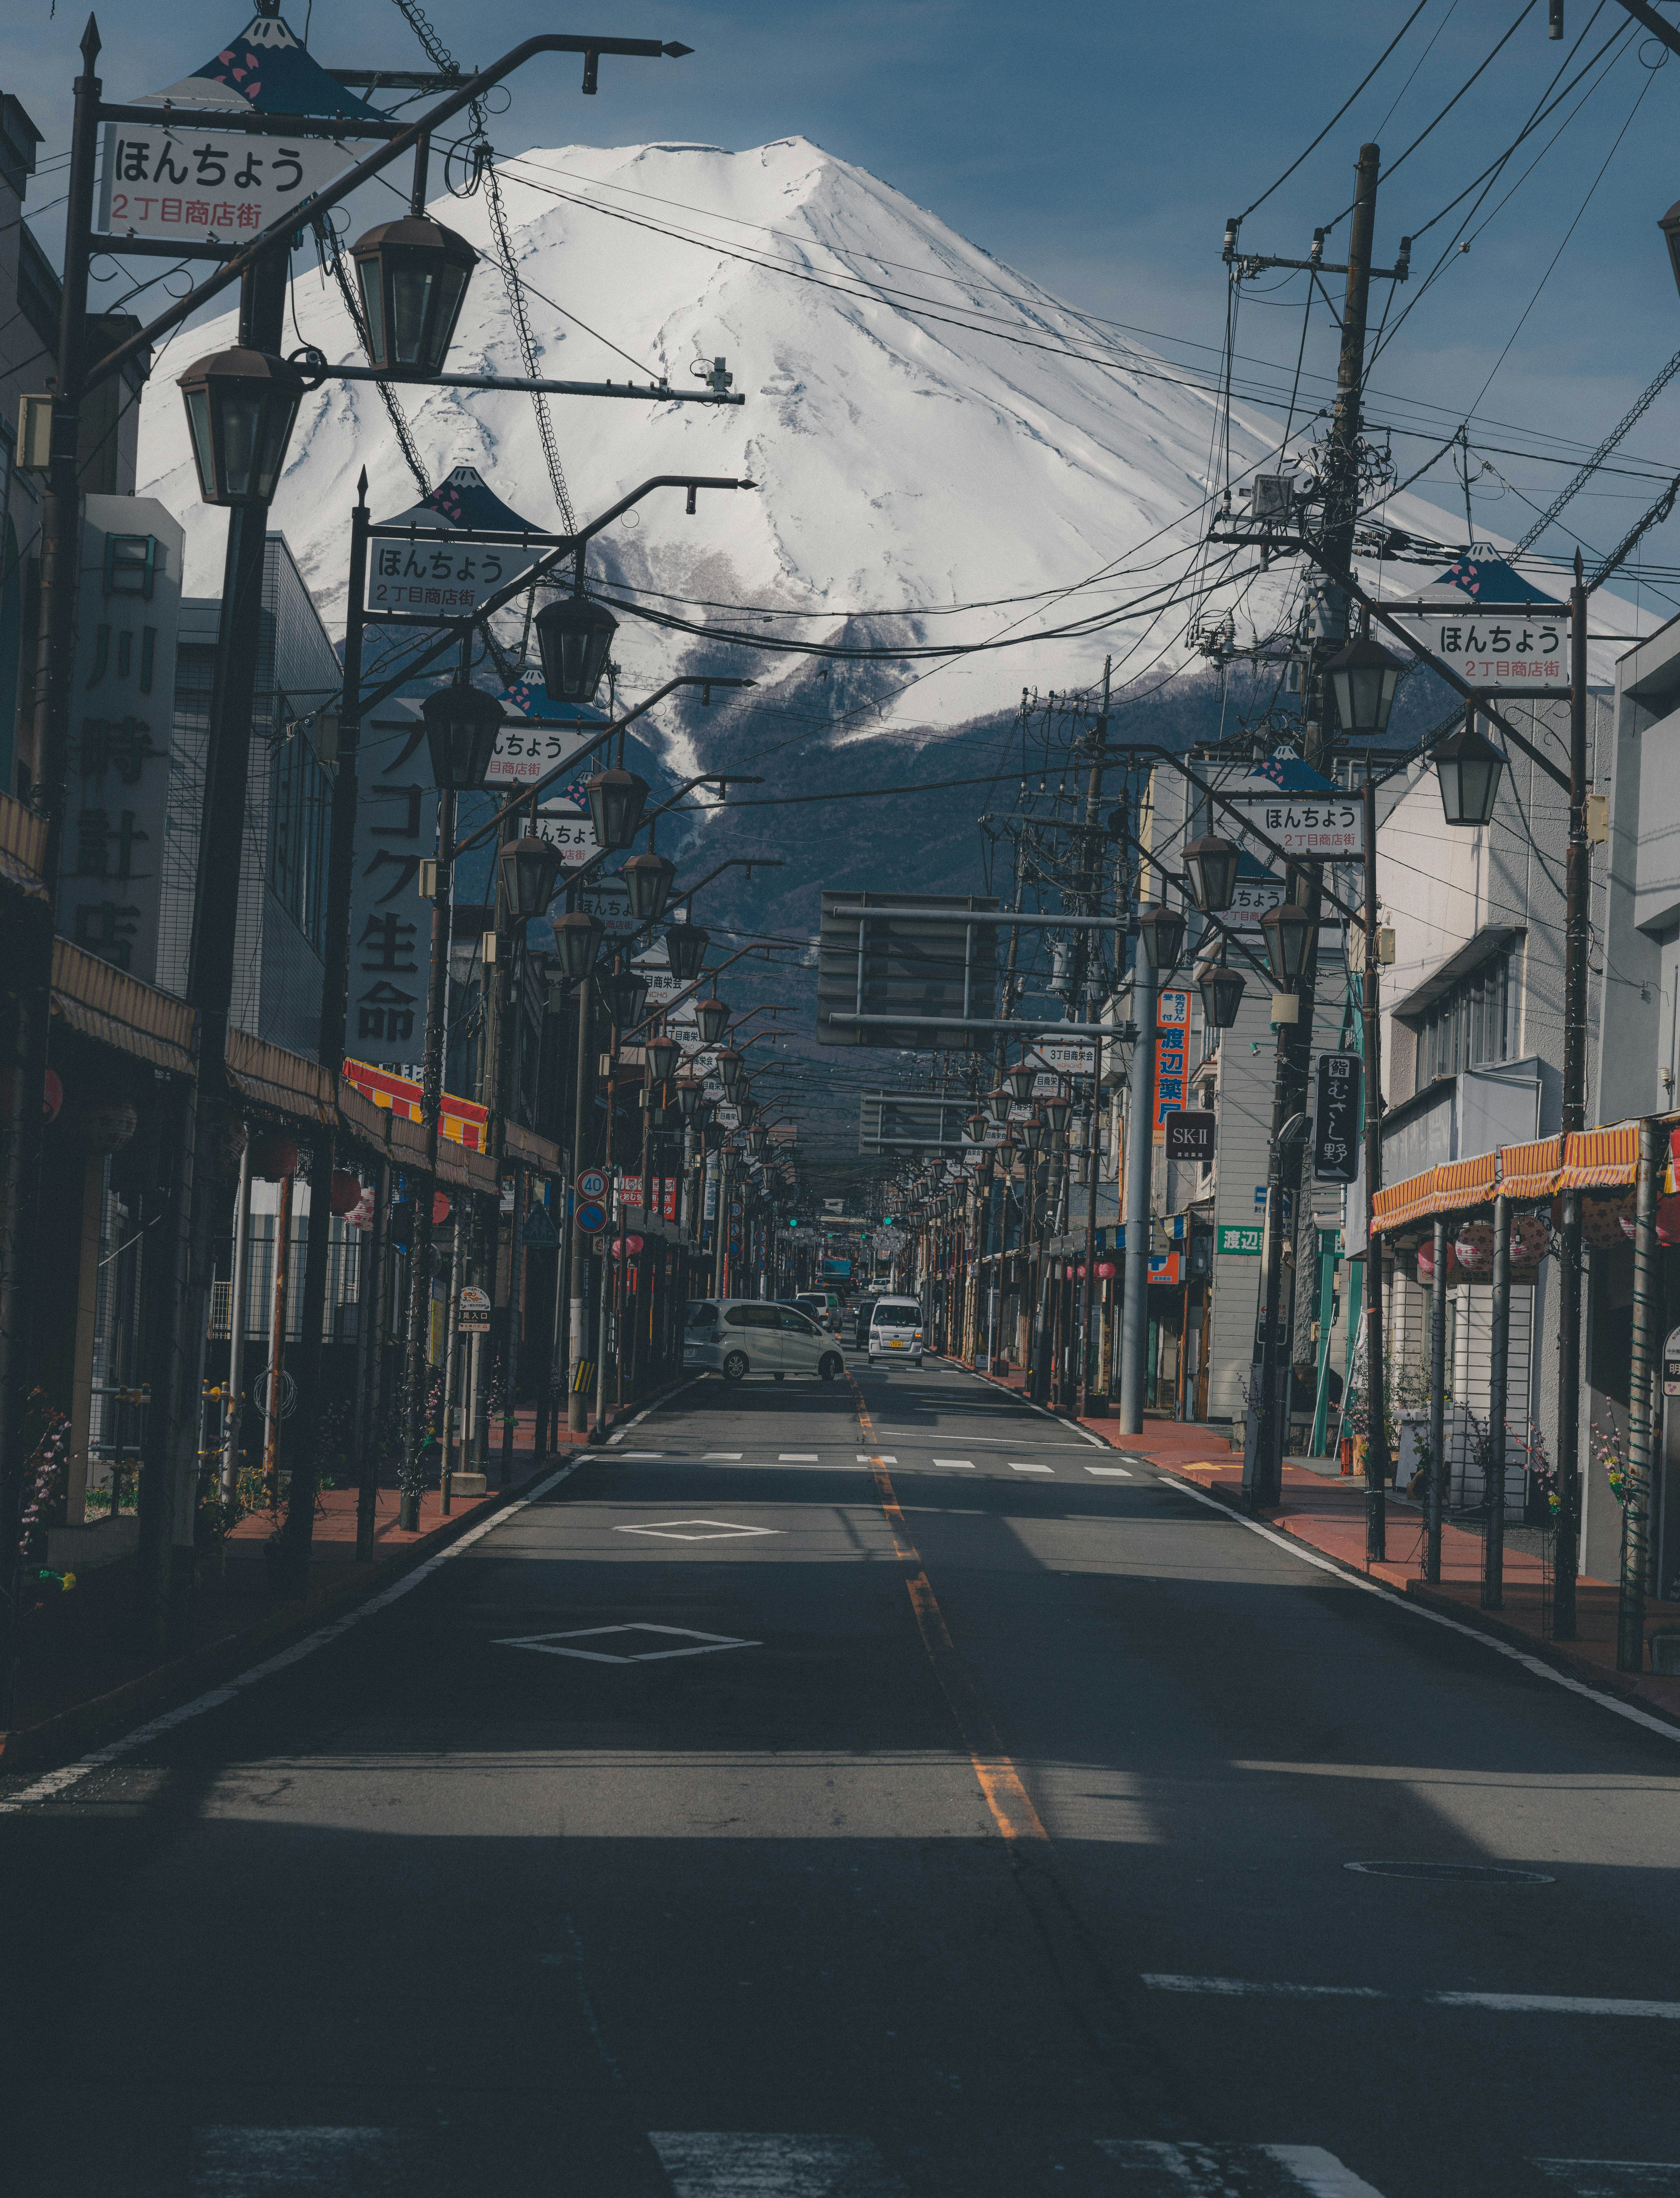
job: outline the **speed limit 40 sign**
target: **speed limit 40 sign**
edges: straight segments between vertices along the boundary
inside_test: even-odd
[[[580,1172],[576,1178],[575,1188],[578,1199],[584,1202],[596,1201],[604,1198],[607,1189],[607,1179],[604,1171],[587,1167]]]

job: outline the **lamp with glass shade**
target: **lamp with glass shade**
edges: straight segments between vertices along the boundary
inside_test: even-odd
[[[382,372],[411,372],[428,377],[442,373],[477,254],[466,239],[427,216],[410,213],[369,230],[352,248],[366,323],[371,363]]]
[[[611,769],[594,774],[586,782],[585,790],[596,839],[602,849],[618,850],[634,844],[649,788],[647,782],[637,774],[620,769]]]
[[[1280,991],[1287,994],[1296,992],[1305,964],[1308,942],[1315,926],[1306,910],[1293,902],[1283,901],[1265,912],[1260,922],[1269,967]]]
[[[1224,961],[1223,945],[1220,960],[1203,965],[1198,974],[1198,986],[1201,998],[1204,1020],[1211,1028],[1228,1028],[1235,1025],[1246,984],[1241,972],[1230,969]]]
[[[677,1078],[674,1085],[676,1104],[681,1119],[686,1123],[694,1122],[703,1097],[703,1087],[699,1080],[691,1076],[686,1075]]]
[[[627,858],[619,875],[627,887],[631,915],[641,923],[655,922],[664,911],[676,874],[676,865],[658,852],[648,850]]]
[[[1071,1102],[1066,1096],[1057,1094],[1041,1102],[1042,1110],[1053,1131],[1059,1133],[1066,1130],[1071,1110]]]
[[[1153,904],[1141,919],[1137,928],[1150,963],[1156,974],[1165,975],[1176,968],[1183,951],[1186,925],[1183,912],[1161,904]]]
[[[1035,1114],[1020,1125],[1020,1132],[1027,1148],[1036,1153],[1043,1148],[1049,1132],[1048,1125],[1042,1118]]]
[[[685,921],[671,924],[665,934],[668,963],[673,979],[679,985],[688,985],[699,976],[710,935],[702,928]]]
[[[663,1085],[672,1077],[680,1050],[677,1042],[663,1032],[648,1039],[644,1050],[644,1057],[650,1083],[654,1085]]]
[[[714,1073],[722,1084],[725,1097],[731,1101],[736,1101],[743,1091],[746,1082],[746,1066],[743,1055],[733,1048],[722,1050],[717,1055]]]
[[[594,701],[605,667],[618,622],[603,605],[582,594],[572,594],[552,600],[536,613],[533,623],[544,670],[544,686],[550,696],[580,706]]]
[[[1445,821],[1450,826],[1480,827],[1490,823],[1505,760],[1503,753],[1474,727],[1469,722],[1433,750]]]
[[[646,974],[632,967],[627,967],[616,972],[611,980],[609,994],[613,1021],[620,1030],[634,1028],[643,1018],[648,989],[648,980]]]
[[[503,845],[497,860],[510,917],[515,923],[543,916],[551,900],[564,862],[559,849],[548,840],[526,833]]]
[[[1189,842],[1183,850],[1183,860],[1196,907],[1203,913],[1224,913],[1230,908],[1234,898],[1241,853],[1235,844],[1211,834]]]
[[[421,704],[435,785],[441,790],[473,791],[483,788],[504,717],[503,706],[487,693],[469,685],[456,684],[433,691]]]
[[[985,1095],[983,1104],[993,1125],[1003,1125],[1008,1123],[1010,1106],[1014,1103],[1013,1096],[1007,1087],[1001,1085]]]
[[[1366,632],[1342,649],[1325,665],[1343,734],[1351,737],[1379,738],[1386,729],[1402,663]]]
[[[695,1003],[694,1012],[702,1044],[709,1047],[718,1044],[722,1039],[728,1027],[731,1012],[727,1003],[719,997],[714,994]]]
[[[305,381],[299,368],[282,358],[254,350],[236,347],[201,358],[177,379],[185,404],[201,500],[210,505],[230,508],[265,505],[273,500]]]
[[[1023,1103],[1030,1098],[1038,1076],[1040,1072],[1037,1065],[1028,1061],[1024,1060],[1012,1065],[1005,1073],[1005,1079],[1014,1102]]]
[[[574,910],[554,919],[553,928],[555,951],[567,980],[574,984],[586,980],[595,968],[605,934],[603,922],[596,916]]]

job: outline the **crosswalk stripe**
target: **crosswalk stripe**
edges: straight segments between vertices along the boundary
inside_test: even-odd
[[[889,2174],[874,2143],[860,2137],[764,2132],[649,2132],[648,2137],[678,2198],[902,2198],[902,2185]]]
[[[1097,2149],[1127,2172],[1123,2186],[1125,2198],[1381,2198],[1381,2195],[1331,2154],[1317,2147],[1272,2144],[1187,2144],[1098,2139]]]
[[[1098,1477],[1110,1477],[1128,1478],[1134,1477],[1129,1468],[1113,1466],[1087,1466],[1084,1469],[1090,1474]]]
[[[819,1462],[819,1455],[815,1453],[780,1453],[778,1457],[778,1462],[805,1462],[815,1463]]]
[[[931,1462],[934,1467],[968,1469],[975,1469],[974,1461],[966,1459],[944,1458],[935,1457]]]
[[[1009,1469],[1021,1473],[1052,1475],[1055,1468],[1042,1464],[1009,1461]]]
[[[720,1452],[716,1451],[702,1454],[702,1462],[740,1462],[743,1454],[737,1452]]]
[[[870,1453],[856,1453],[857,1462],[863,1464],[879,1463],[884,1465],[895,1464],[898,1462],[895,1455]]]
[[[1531,2162],[1538,2171],[1577,2198],[1680,2198],[1680,2163],[1619,2161],[1542,2158]]]

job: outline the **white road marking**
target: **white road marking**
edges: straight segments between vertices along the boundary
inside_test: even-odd
[[[1414,2003],[1449,2008],[1481,2009],[1494,2012],[1582,2015],[1680,2021],[1680,2001],[1565,1995],[1438,1991],[1414,1994],[1395,1993],[1381,1988],[1352,1986],[1315,1985],[1161,1973],[1144,1974],[1140,1980],[1150,1990],[1213,1997],[1411,2000]]]
[[[715,1451],[703,1453],[701,1462],[739,1462],[743,1454],[739,1452],[723,1452]]]
[[[578,1660],[621,1666],[712,1653],[720,1649],[762,1645],[760,1642],[712,1635],[698,1630],[663,1625],[647,1621],[530,1637],[504,1637],[491,1643]],[[619,1654],[562,1645],[570,1642],[632,1634],[647,1634],[682,1639],[700,1645],[680,1648],[643,1650],[635,1654]]]
[[[888,2172],[875,2143],[861,2137],[759,2132],[654,2131],[648,2135],[677,2198],[898,2198],[903,2187]]]
[[[1133,1474],[1130,1469],[1119,1467],[1098,1466],[1088,1466],[1084,1468],[1089,1474],[1100,1477],[1132,1478]]]
[[[966,1459],[944,1458],[935,1457],[931,1462],[934,1467],[965,1469],[975,1469],[974,1461]]]
[[[649,1462],[661,1459],[667,1454],[643,1451],[637,1452],[626,1452],[622,1454],[626,1460],[636,1462]]]
[[[883,1464],[895,1464],[898,1462],[896,1455],[872,1453],[857,1453],[855,1462],[863,1464],[879,1463]]]
[[[692,1519],[648,1525],[622,1525],[613,1531],[693,1542],[706,1540],[780,1534],[782,1531],[735,1522],[723,1522],[702,1519]]]
[[[32,1804],[52,1799],[97,1769],[106,1767],[184,1723],[235,1699],[240,1692],[297,1663],[412,1590],[443,1565],[454,1559],[551,1491],[589,1461],[586,1454],[576,1457],[538,1483],[526,1495],[502,1508],[379,1593],[339,1618],[226,1683],[149,1721],[71,1763],[55,1769],[0,1802],[0,1813],[13,1813]]]
[[[1576,2198],[1680,2198],[1680,2163],[1559,2159],[1535,2159],[1531,2164],[1548,2178],[1563,2185]]]
[[[816,1463],[819,1462],[819,1455],[815,1453],[778,1453],[778,1462]]]
[[[1298,2198],[1298,2193],[1311,2193],[1311,2198],[1381,2198],[1381,2194],[1327,2151],[1314,2146],[1229,2143],[1189,2144],[1096,2139],[1096,2149],[1128,2172],[1125,2185],[1130,2198],[1231,2198],[1238,2189],[1247,2198]]]
[[[410,2188],[415,2133],[380,2127],[305,2125],[274,2128],[213,2125],[192,2131],[188,2188],[193,2198],[282,2198],[293,2192],[327,2198],[332,2194],[372,2193]]]
[[[1009,1469],[1025,1474],[1053,1474],[1055,1469],[1050,1467],[1036,1463],[1009,1461]]]

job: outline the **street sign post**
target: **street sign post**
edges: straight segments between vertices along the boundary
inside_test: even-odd
[[[605,1206],[596,1201],[584,1201],[578,1205],[575,1218],[578,1228],[586,1236],[596,1236],[606,1229],[607,1218]]]
[[[1212,1112],[1182,1110],[1166,1116],[1166,1155],[1168,1160],[1207,1165],[1214,1159],[1216,1117]]]
[[[457,1332],[463,1334],[488,1333],[491,1325],[491,1301],[488,1291],[475,1286],[466,1286],[460,1292],[457,1305]]]
[[[1339,1052],[1321,1054],[1317,1066],[1317,1104],[1314,1129],[1313,1173],[1316,1180],[1350,1184],[1357,1178],[1360,1146],[1361,1102],[1361,1060],[1357,1054]]]
[[[580,1201],[597,1201],[605,1198],[608,1187],[607,1176],[603,1171],[594,1168],[584,1168],[576,1178],[575,1187],[577,1196]]]

